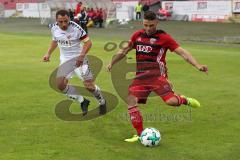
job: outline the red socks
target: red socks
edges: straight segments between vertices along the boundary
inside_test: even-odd
[[[186,105],[188,104],[188,102],[186,98],[180,97],[180,103]]]
[[[178,106],[183,105],[181,104],[186,105],[188,104],[188,103],[187,99],[177,95],[174,96],[178,99]]]
[[[135,128],[139,136],[140,136],[143,130],[143,120],[140,112],[137,108],[137,106],[135,106],[128,109],[128,110],[130,117],[130,119],[134,128]]]

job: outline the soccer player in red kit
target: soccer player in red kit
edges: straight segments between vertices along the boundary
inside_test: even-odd
[[[113,58],[112,62],[108,66],[108,70],[111,71],[112,67],[116,63],[126,56],[128,52],[135,48],[136,52],[136,56],[137,66],[136,77],[132,83],[129,87],[128,102],[128,109],[133,127],[137,130],[137,135],[135,135],[131,138],[124,140],[127,142],[134,142],[138,140],[140,135],[143,130],[143,120],[140,112],[137,107],[137,103],[146,103],[147,98],[152,91],[161,97],[166,104],[173,106],[187,105],[191,107],[196,108],[200,107],[200,103],[196,99],[178,95],[172,89],[170,82],[168,81],[166,63],[165,59],[167,50],[174,52],[182,57],[182,58],[195,67],[200,71],[207,73],[208,69],[206,65],[201,65],[193,58],[189,52],[180,47],[178,43],[168,34],[161,30],[157,30],[158,21],[155,13],[151,11],[147,11],[144,16],[143,25],[144,25],[144,29],[136,31],[132,36],[128,45],[119,51],[117,55]]]

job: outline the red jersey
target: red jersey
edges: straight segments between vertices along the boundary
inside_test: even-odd
[[[82,5],[78,3],[76,6],[75,11],[75,16],[77,16],[81,11],[81,7]]]
[[[162,76],[167,77],[167,70],[165,58],[166,57],[166,53],[168,49],[172,52],[173,51],[180,46],[179,45],[170,35],[161,30],[157,30],[156,34],[148,35],[146,34],[145,30],[142,29],[135,32],[132,36],[129,43],[135,49],[136,49],[137,72],[136,73],[137,75],[141,73],[146,73],[146,71],[154,73]]]

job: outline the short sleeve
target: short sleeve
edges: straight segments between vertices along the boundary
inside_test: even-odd
[[[80,27],[79,29],[78,27],[78,38],[81,40],[83,40],[88,37],[87,33]]]
[[[53,35],[52,37],[52,41],[57,41],[55,37]]]
[[[51,31],[52,37],[52,41],[57,41],[56,37],[54,35],[54,31],[52,27]]]
[[[174,51],[180,46],[170,35],[166,34],[165,37],[165,42],[164,46],[172,52]]]

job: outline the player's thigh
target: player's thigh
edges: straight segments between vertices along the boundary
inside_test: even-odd
[[[68,79],[65,77],[57,77],[56,80],[57,86],[59,90],[64,90],[66,87],[68,83]]]
[[[93,80],[93,74],[90,67],[88,63],[88,61],[87,57],[85,57],[83,62],[82,66],[78,67],[79,68],[74,69],[74,71],[78,78],[82,80],[83,81],[88,81]]]
[[[148,97],[151,92],[151,90],[149,90],[146,86],[142,85],[136,85],[132,84],[134,85],[129,86],[128,91],[128,97],[136,97],[137,101],[137,103],[146,104],[147,100]]]
[[[62,59],[59,68],[58,66],[57,77],[66,77],[68,79],[73,75],[74,71],[76,68],[76,58],[76,57],[69,60]]]
[[[163,99],[163,101],[167,102],[169,100],[174,97],[174,91],[172,89],[171,83],[169,83],[168,79],[164,77],[160,76],[162,77],[159,77],[154,81],[152,83],[155,87],[154,86],[155,90],[153,91]]]
[[[170,84],[169,82],[166,78],[166,81],[162,80],[158,82],[159,86],[157,90],[154,92],[159,95],[165,103],[171,106],[177,106],[179,105],[179,101],[173,90],[171,86],[171,82]]]

